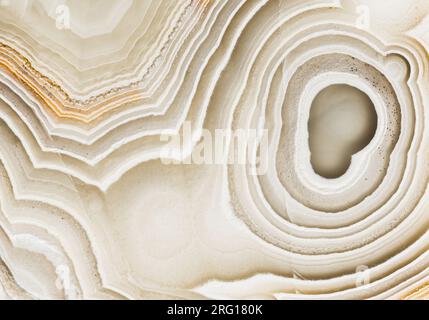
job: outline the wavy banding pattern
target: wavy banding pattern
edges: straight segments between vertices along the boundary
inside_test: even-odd
[[[268,299],[427,299],[429,288],[429,197],[427,188],[429,176],[428,91],[429,37],[427,33],[429,5],[424,1],[379,1],[375,4],[365,0],[163,0],[55,1],[11,1],[0,7],[0,188],[0,299],[171,299],[175,298]],[[315,99],[328,88],[342,91],[344,87],[357,89],[371,102],[375,125],[367,144],[354,149],[351,132],[370,121],[348,108],[347,95],[338,94],[337,99],[322,98],[333,103],[312,117]],[[245,163],[198,164],[193,161],[207,135],[214,136],[219,132],[267,132],[267,137],[237,146],[229,136],[226,140],[226,155],[244,154]],[[324,142],[334,149],[343,143],[351,158],[346,169],[334,178],[316,174],[310,146],[310,122],[317,122],[329,139],[314,133],[322,151],[321,157],[329,163],[334,156],[324,149]],[[338,127],[326,128],[322,123],[334,123]]]

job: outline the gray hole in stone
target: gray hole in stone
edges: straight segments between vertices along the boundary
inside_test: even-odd
[[[340,177],[346,172],[350,165],[352,155],[361,150],[370,143],[376,131],[377,125],[377,115],[373,104],[370,98],[362,91],[354,87],[343,84],[329,86],[319,92],[312,103],[308,125],[309,135],[309,146],[311,154],[311,164],[315,172],[321,176],[330,179]]]

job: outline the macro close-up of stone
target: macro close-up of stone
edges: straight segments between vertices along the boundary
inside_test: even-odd
[[[84,300],[257,299],[429,299],[429,0],[0,0],[0,299]]]

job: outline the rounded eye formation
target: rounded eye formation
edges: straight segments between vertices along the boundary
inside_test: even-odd
[[[315,98],[312,104],[308,123],[309,137],[309,146],[311,154],[311,163],[316,173],[326,178],[337,178],[344,174],[350,165],[351,157],[368,145],[374,136],[377,125],[377,115],[373,103],[365,93],[358,89],[348,85],[331,85],[320,92]]]

